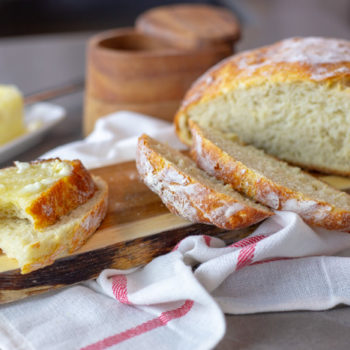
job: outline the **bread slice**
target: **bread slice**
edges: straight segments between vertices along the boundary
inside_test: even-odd
[[[236,133],[243,141],[279,158],[304,168],[342,175],[350,175],[350,135],[347,128],[350,123],[350,41],[317,37],[305,38],[290,38],[272,45],[240,53],[226,59],[208,71],[194,84],[186,95],[175,119],[176,129],[181,140],[190,145],[192,141],[188,120],[193,119],[200,125],[228,133]]]
[[[225,229],[234,229],[249,226],[274,214],[269,209],[244,197],[230,187],[210,176],[198,168],[191,159],[166,145],[160,143],[146,135],[142,135],[138,141],[136,161],[137,168],[141,178],[148,187],[159,196],[172,213],[179,215],[193,222],[209,223]]]
[[[3,217],[0,221],[0,249],[10,258],[16,259],[21,269],[21,273],[28,273],[51,264],[57,259],[72,253],[84,244],[88,238],[98,227],[106,214],[107,208],[107,201],[108,187],[105,181],[98,177],[94,177],[93,180],[96,185],[96,190],[93,196],[87,201],[66,215],[61,217],[56,223],[40,231],[34,228],[31,222],[27,219],[11,217]]]
[[[55,223],[61,216],[65,215],[85,202],[94,195],[95,189],[95,185],[91,176],[79,160],[67,161],[63,161],[59,159],[50,159],[31,162],[32,163],[15,162],[15,166],[0,170],[0,218],[5,217],[11,217],[27,219],[33,224],[35,229],[43,229]]]
[[[252,146],[246,146],[234,141],[225,138],[224,134],[211,129],[201,128],[194,122],[190,121],[193,142],[191,154],[199,166],[210,174],[231,185],[235,189],[255,200],[274,209],[293,211],[299,214],[308,224],[323,227],[330,230],[337,230],[350,231],[350,195],[335,189],[323,182],[297,168],[266,154]]]

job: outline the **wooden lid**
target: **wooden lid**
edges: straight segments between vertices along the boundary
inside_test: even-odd
[[[164,41],[173,46],[184,49],[193,49],[221,44],[224,42],[232,43],[240,38],[240,30],[239,23],[233,13],[224,8],[200,4],[182,4],[180,5],[164,6],[155,8],[145,12],[137,18],[136,23],[137,30]]]

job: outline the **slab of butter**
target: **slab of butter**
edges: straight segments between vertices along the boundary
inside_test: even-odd
[[[10,141],[19,136],[25,132],[24,121],[23,114],[24,116],[23,107],[23,100],[21,92],[14,86],[8,85],[0,85],[0,146]]]

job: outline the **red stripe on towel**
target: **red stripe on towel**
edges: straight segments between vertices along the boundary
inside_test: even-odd
[[[194,303],[192,300],[186,300],[184,304],[178,308],[168,311],[162,313],[157,317],[128,330],[106,338],[93,344],[86,346],[80,350],[103,350],[109,347],[113,346],[122,342],[150,331],[154,329],[165,325],[172,320],[179,318],[187,314],[191,309]]]
[[[229,246],[232,247],[244,247],[251,244],[259,242],[261,240],[267,236],[264,235],[258,235],[256,236],[248,237],[241,240]]]
[[[209,247],[210,247],[210,244],[212,237],[208,236],[209,235],[204,235],[202,236],[204,240],[206,245]]]
[[[112,278],[112,290],[114,295],[116,299],[122,303],[127,304],[133,304],[129,301],[128,297],[127,284],[127,277],[124,275],[117,275]]]
[[[242,240],[230,246],[233,247],[240,247],[242,248],[239,253],[236,268],[236,270],[240,269],[243,267],[251,264],[253,260],[254,256],[254,254],[257,243],[266,237],[265,235],[256,235],[258,236],[249,237]]]

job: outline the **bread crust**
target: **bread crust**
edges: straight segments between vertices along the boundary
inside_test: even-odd
[[[49,265],[59,258],[71,254],[82,246],[87,240],[97,229],[99,227],[107,212],[108,206],[108,186],[106,182],[99,177],[95,176],[91,180],[97,183],[97,190],[92,198],[90,198],[91,202],[94,198],[94,196],[98,196],[98,200],[76,221],[73,227],[71,227],[69,231],[65,232],[62,240],[55,245],[44,255],[27,262],[26,264],[21,267],[21,273],[25,274]],[[35,246],[40,247],[40,241],[32,244],[31,249],[35,249]],[[84,203],[88,206],[89,202]],[[59,225],[58,221],[55,225]]]
[[[80,160],[75,160],[71,161],[64,161],[72,166],[72,171],[70,175],[64,177],[57,181],[33,201],[30,206],[26,208],[26,212],[33,220],[34,228],[41,230],[55,223],[60,218],[84,203],[90,199],[94,195],[96,188],[95,184],[90,174],[83,165]],[[51,161],[54,159],[48,159],[31,162],[31,164],[43,163]]]
[[[235,89],[239,86],[257,86],[265,83],[292,82],[303,81],[331,85],[337,83],[343,89],[348,88],[350,83],[350,42],[342,40],[318,38],[291,38],[276,43],[272,45],[240,53],[223,60],[208,71],[195,82],[187,93],[175,117],[176,132],[181,140],[187,145],[191,145],[191,136],[188,123],[189,117],[188,113],[191,108],[199,104],[204,103]],[[305,47],[293,50],[294,45],[305,41]],[[316,168],[321,171],[325,169]]]
[[[350,212],[344,209],[335,206],[329,203],[311,198],[302,193],[278,184],[233,158],[214,143],[203,135],[202,131],[195,122],[190,121],[190,127],[193,139],[191,155],[198,165],[200,167],[208,173],[229,184],[236,190],[273,209],[294,211],[300,215],[307,224],[323,227],[330,230],[335,230],[350,231]]]
[[[146,135],[142,135],[139,139],[138,143],[136,161],[137,168],[141,178],[150,189],[159,195],[163,202],[173,214],[179,215],[193,222],[212,224],[219,227],[227,229],[236,229],[249,226],[264,219],[269,216],[273,215],[273,211],[251,207],[224,193],[217,192],[216,190],[201,182],[184,170],[161,155],[152,145],[155,141]]]

